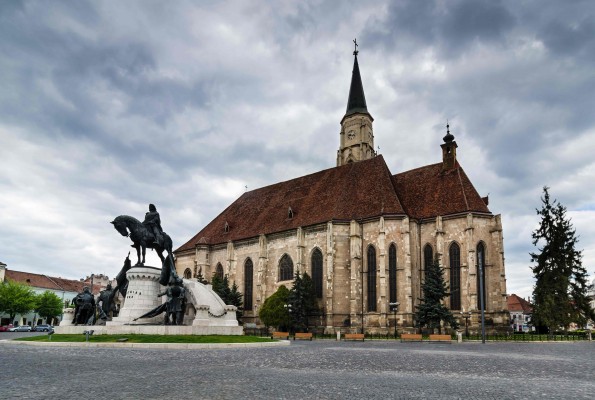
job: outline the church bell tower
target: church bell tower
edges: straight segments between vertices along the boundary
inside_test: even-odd
[[[369,112],[368,113],[357,57],[358,53],[356,40],[354,40],[355,47],[354,56],[354,63],[346,113],[341,121],[340,142],[340,146],[337,155],[337,166],[344,165],[350,163],[369,159],[375,156],[374,145],[373,126],[372,128],[373,119]]]

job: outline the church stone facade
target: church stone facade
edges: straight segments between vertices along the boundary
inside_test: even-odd
[[[415,331],[414,313],[420,300],[425,266],[436,258],[444,269],[444,277],[451,294],[444,301],[464,327],[464,315],[471,315],[469,322],[471,330],[477,330],[480,318],[479,285],[483,282],[487,331],[508,327],[503,240],[501,218],[488,210],[488,200],[479,195],[456,159],[457,142],[448,130],[441,146],[442,162],[393,175],[382,156],[374,152],[373,118],[367,109],[357,56],[355,52],[355,58],[346,115],[342,118],[336,167],[244,193],[190,240],[175,251],[177,273],[190,279],[200,273],[209,280],[215,274],[228,275],[230,282],[236,282],[244,296],[244,322],[258,322],[258,309],[282,284],[290,289],[295,272],[308,273],[313,279],[322,314],[309,321],[327,332],[344,331],[379,333],[392,332],[396,323],[399,331]],[[396,314],[389,304],[399,303]]]

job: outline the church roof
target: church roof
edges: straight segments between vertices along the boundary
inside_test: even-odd
[[[357,58],[357,55],[355,55],[350,88],[347,107],[346,116],[351,114],[358,113],[364,113],[369,114],[367,108],[362,81]]]
[[[335,220],[350,220],[385,215],[404,215],[404,210],[399,201],[394,188],[391,174],[382,155],[371,159],[328,169],[309,175],[246,192],[233,203],[190,240],[175,251],[191,249],[198,244],[216,244],[294,229],[301,226],[308,226]],[[289,217],[290,208],[293,216]]]
[[[284,231],[331,221],[346,221],[377,217],[384,215],[407,215],[412,218],[419,219],[469,212],[490,213],[489,209],[472,184],[460,165],[449,171],[442,171],[442,163],[429,165],[392,176],[381,154],[371,159],[324,170],[316,173],[246,192],[228,207],[190,240],[175,251],[182,251],[194,248],[198,244],[213,245]]]
[[[412,218],[421,219],[467,212],[473,212],[490,213],[485,201],[481,198],[462,168],[457,162],[454,169],[442,171],[442,163],[433,164],[394,175],[393,179],[397,194],[406,213]]]

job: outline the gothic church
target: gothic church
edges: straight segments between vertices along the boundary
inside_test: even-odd
[[[480,318],[480,288],[483,293],[488,330],[507,325],[505,269],[501,217],[489,211],[487,198],[479,195],[456,158],[458,144],[448,130],[441,146],[442,162],[395,174],[390,171],[383,157],[374,151],[373,119],[367,108],[356,51],[346,113],[342,118],[336,167],[246,192],[175,252],[177,273],[187,278],[195,277],[199,271],[209,280],[215,274],[228,275],[244,295],[244,322],[258,322],[258,308],[281,284],[290,288],[296,271],[306,272],[312,277],[322,313],[314,324],[328,334],[338,330],[355,332],[388,333],[397,325],[399,331],[415,331],[414,313],[420,300],[425,267],[437,256],[442,267],[450,295],[444,302],[465,327],[463,319],[467,317],[471,330],[477,330]],[[389,303],[398,304],[395,311]]]

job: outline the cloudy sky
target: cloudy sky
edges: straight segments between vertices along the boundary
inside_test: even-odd
[[[122,213],[142,219],[150,202],[157,204],[165,230],[171,235],[177,248],[245,191],[335,166],[341,119],[345,111],[353,61],[353,38],[359,40],[359,60],[368,106],[374,118],[375,141],[393,174],[439,161],[447,119],[458,143],[458,158],[480,194],[489,195],[491,212],[503,214],[508,293],[530,296],[533,283],[530,267],[531,233],[538,221],[536,212],[544,184],[551,187],[551,195],[567,206],[584,250],[584,263],[592,277],[595,272],[595,24],[595,4],[591,1],[480,1],[476,0],[398,1],[371,0],[361,1],[202,1],[23,1],[0,2],[0,259],[11,269],[76,279],[98,272],[115,277],[131,244],[108,223]],[[147,262],[157,264],[154,252]]]

